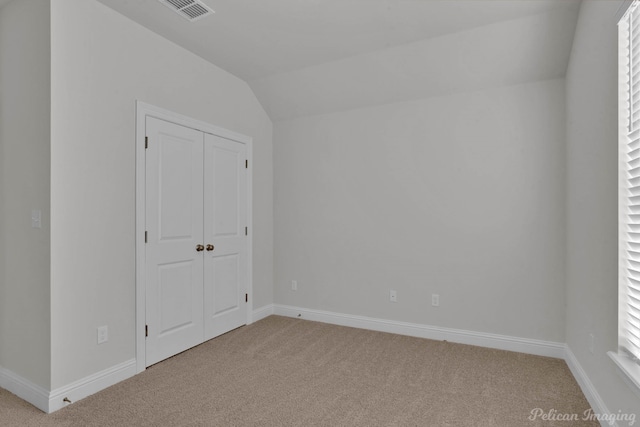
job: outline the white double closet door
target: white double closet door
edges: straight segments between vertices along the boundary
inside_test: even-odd
[[[244,144],[158,119],[146,117],[147,148],[146,152],[146,245],[146,367],[245,324],[247,317],[246,291],[247,287],[247,240],[246,236],[247,206],[246,148]]]

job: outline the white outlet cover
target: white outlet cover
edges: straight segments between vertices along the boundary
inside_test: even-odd
[[[97,343],[100,344],[108,341],[108,327],[106,326],[102,326],[97,328]]]
[[[390,301],[393,302],[397,302],[397,294],[395,290],[390,290]]]
[[[432,294],[432,306],[436,306],[435,307],[439,306],[439,295],[437,294]]]

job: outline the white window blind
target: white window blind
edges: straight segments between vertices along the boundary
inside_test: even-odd
[[[640,9],[636,0],[619,23],[619,159],[619,262],[619,340],[620,352],[637,364],[640,360]]]

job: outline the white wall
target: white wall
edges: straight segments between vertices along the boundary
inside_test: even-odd
[[[48,388],[50,383],[49,275],[50,269],[49,175],[50,171],[50,54],[50,9],[48,0],[16,0],[0,8],[0,321],[0,366],[44,388]],[[42,209],[42,229],[32,229],[30,218],[32,208]]]
[[[567,78],[567,302],[566,337],[568,344],[610,411],[638,412],[640,401],[616,374],[613,363],[605,353],[617,349],[617,163],[617,29],[615,15],[622,1],[584,1],[581,7]],[[588,350],[589,334],[595,334],[595,350],[593,355]]]
[[[0,365],[47,389],[56,388],[134,357],[134,164],[135,99],[147,102],[254,137],[254,307],[277,303],[390,319],[562,342],[566,340],[611,412],[637,410],[639,401],[619,378],[605,352],[616,348],[616,186],[616,41],[614,16],[620,2],[584,1],[567,78],[567,153],[564,144],[565,121],[564,80],[554,80],[423,99],[277,122],[273,133],[276,144],[272,165],[272,124],[245,83],[124,18],[94,0],[55,1],[49,10],[47,0],[18,0],[0,9],[0,290]],[[43,209],[43,229],[31,230],[28,216],[34,206]],[[108,323],[111,341],[98,347],[95,343],[95,328]],[[273,245],[272,175],[275,181],[276,237]],[[596,334],[596,354],[587,351],[588,333]],[[441,307],[430,307],[430,293],[440,293]],[[396,305],[387,300],[391,287],[399,292]],[[298,280],[299,291],[290,291],[291,279]],[[276,283],[272,282],[274,246]]]
[[[275,303],[388,319],[553,341],[564,342],[564,135],[564,80],[549,81],[438,97],[289,120],[274,123],[275,249]],[[440,308],[431,307],[431,293],[440,294]],[[397,289],[398,303],[389,303],[389,289]],[[290,280],[298,280],[298,291],[291,291]]]
[[[52,56],[52,150],[51,154],[52,264],[52,389],[59,387],[134,357],[135,292],[134,214],[135,188],[134,170],[135,100],[139,100],[254,137],[254,308],[272,303],[272,124],[246,83],[160,37],[94,0],[68,0],[53,3],[51,12]],[[96,346],[96,328],[101,325],[109,325],[109,343]]]

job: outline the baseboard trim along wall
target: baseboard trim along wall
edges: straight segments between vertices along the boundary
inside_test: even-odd
[[[69,404],[70,403],[63,400],[66,398],[72,403],[82,399],[135,375],[136,373],[136,359],[131,359],[124,362],[84,378],[60,388],[53,390],[49,393],[48,408],[47,412],[51,413]]]
[[[274,314],[274,304],[271,304],[264,306],[254,310],[252,314],[252,322],[256,322]]]
[[[571,350],[566,344],[493,334],[388,320],[275,304],[270,304],[254,310],[251,317],[255,322],[274,314],[287,317],[298,318],[332,324],[430,339],[440,340],[530,354],[564,359],[595,413],[608,414],[608,409]],[[135,375],[136,371],[136,359],[131,359],[107,369],[50,392],[39,386],[0,366],[0,386],[47,413],[53,412],[69,404],[64,398],[73,403]]]
[[[598,414],[610,414],[610,413],[593,384],[588,377],[572,351],[567,344],[565,346],[565,356],[564,358],[569,368],[594,412]],[[617,426],[618,424],[614,422],[613,424],[606,420],[601,420],[600,423],[603,426]]]
[[[71,403],[82,399],[130,377],[136,374],[136,367],[135,358],[127,361],[77,381],[68,385],[52,391],[48,391],[42,387],[38,386],[7,369],[0,367],[0,387],[12,393],[46,413],[52,413]],[[70,402],[64,402],[65,397]]]
[[[452,342],[531,354],[564,359],[566,345],[561,343],[523,338],[433,326],[365,317],[275,304],[273,308],[273,314],[289,317],[299,318],[332,324],[392,333],[436,340],[444,340]],[[266,307],[260,310],[267,313]]]
[[[49,392],[45,389],[27,380],[7,369],[0,367],[0,387],[10,392],[33,405],[44,412],[48,412],[49,398]]]

